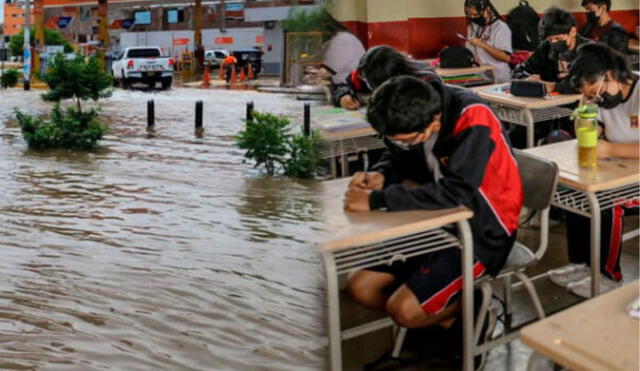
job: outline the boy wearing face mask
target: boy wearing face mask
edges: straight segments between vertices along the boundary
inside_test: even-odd
[[[638,75],[630,70],[623,55],[601,44],[588,44],[579,49],[578,55],[570,71],[571,81],[587,100],[599,105],[598,118],[604,128],[604,140],[600,140],[597,149],[598,158],[616,157],[627,158],[640,158],[640,131],[638,123],[638,117],[640,113],[640,87],[638,83]],[[570,264],[550,272],[549,276],[552,282],[567,288],[576,295],[587,298],[591,295],[590,247],[590,219],[571,213],[567,213],[567,240]],[[622,220],[624,215],[638,215],[639,199],[627,199],[611,209],[601,212],[601,271],[600,292],[606,292],[620,286],[622,278],[620,267],[620,257],[622,238]]]
[[[523,198],[521,181],[517,166],[501,124],[489,107],[475,93],[462,88],[445,85],[437,81],[423,81],[413,77],[403,76],[390,79],[375,91],[369,104],[367,119],[378,133],[384,136],[387,149],[380,162],[372,168],[372,172],[355,174],[346,193],[345,206],[348,211],[364,211],[378,209],[393,211],[422,209],[431,210],[465,206],[475,212],[470,224],[473,234],[476,259],[474,274],[476,278],[484,274],[496,274],[503,267],[514,242]],[[461,323],[455,317],[458,312],[457,300],[460,289],[460,250],[448,249],[411,260],[354,272],[348,277],[348,287],[354,298],[366,307],[387,311],[398,324],[410,328],[420,328],[438,324],[447,328]],[[419,184],[415,187],[408,187],[403,184],[404,179]],[[485,334],[493,332],[490,319]]]
[[[539,36],[546,40],[540,44],[529,59],[515,68],[512,77],[516,79],[525,79],[542,81],[546,82],[548,92],[557,92],[561,94],[575,94],[576,92],[569,82],[568,73],[571,63],[575,58],[578,47],[591,41],[578,34],[575,20],[569,12],[554,6],[545,11],[539,25]]]
[[[489,0],[465,0],[464,7],[468,25],[467,32],[468,41],[466,43],[466,47],[472,51],[477,61],[481,64],[488,64],[495,67],[496,78],[498,82],[507,82],[510,78],[511,70],[509,66],[510,56],[512,52],[512,34],[510,29],[506,23],[500,19],[500,15],[493,5]]]
[[[583,0],[581,4],[587,13],[587,22],[580,31],[581,35],[589,39],[603,43],[616,50],[623,52],[627,52],[628,37],[626,32],[623,27],[612,19],[609,13],[611,9],[611,0]]]

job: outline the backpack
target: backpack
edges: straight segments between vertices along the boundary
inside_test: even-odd
[[[475,58],[473,54],[468,48],[455,46],[453,47],[447,47],[443,48],[440,52],[440,68],[466,68],[471,67],[476,63]]]
[[[523,50],[534,51],[538,45],[540,40],[538,33],[538,26],[540,19],[537,13],[529,4],[527,0],[520,0],[518,5],[509,12],[507,18],[507,22],[512,32],[512,44],[513,50]]]

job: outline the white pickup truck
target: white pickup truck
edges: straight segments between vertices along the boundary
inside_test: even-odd
[[[144,83],[153,89],[159,81],[165,90],[171,88],[174,69],[174,59],[162,56],[162,50],[158,47],[147,46],[145,47],[132,47],[124,49],[116,58],[112,64],[112,75],[114,79],[114,85],[120,85],[125,89],[136,83]]]

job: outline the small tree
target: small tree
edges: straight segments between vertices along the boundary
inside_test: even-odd
[[[0,73],[2,73],[0,77],[0,86],[3,88],[8,88],[16,86],[18,84],[19,76],[20,72],[16,69],[6,69],[8,70],[0,71]]]
[[[63,55],[57,55],[54,59],[45,76],[43,79],[48,85],[51,90],[43,95],[44,101],[59,102],[66,99],[75,99],[78,112],[82,112],[81,101],[90,99],[96,101],[101,98],[110,97],[111,91],[106,90],[111,87],[112,82],[112,78],[109,74],[105,72],[98,58],[92,57],[86,62],[79,56],[67,61]]]
[[[44,78],[45,82],[49,85],[50,91],[42,95],[44,101],[56,102],[49,121],[41,117],[33,117],[16,110],[16,117],[21,127],[23,136],[31,149],[60,148],[78,149],[82,150],[94,149],[106,130],[104,126],[98,121],[98,110],[93,108],[83,113],[81,101],[91,99],[95,101],[110,96],[111,76],[104,71],[99,60],[94,57],[86,61],[81,56],[68,60],[62,55],[57,55]],[[60,107],[60,102],[67,99],[75,99],[76,108],[70,107],[64,110]]]
[[[289,135],[288,130],[289,121],[284,117],[266,113],[253,112],[253,120],[246,122],[246,128],[236,136],[237,144],[241,149],[245,149],[246,151],[244,156],[249,159],[253,159],[256,163],[255,168],[264,165],[269,175],[275,175],[277,164],[282,162],[284,157],[288,151],[287,143]]]
[[[64,52],[69,53],[73,52],[73,48],[69,42],[64,38],[63,34],[59,31],[45,28],[45,41],[46,45],[60,45],[64,46]],[[24,29],[19,33],[12,36],[9,42],[9,49],[12,55],[19,56],[23,54],[24,38]],[[30,34],[30,44],[35,46],[35,32],[32,27]]]
[[[246,122],[246,128],[236,136],[237,145],[242,149],[246,150],[244,157],[255,161],[255,167],[264,166],[269,175],[275,175],[279,169],[287,176],[301,178],[313,178],[318,172],[321,166],[320,145],[320,137],[317,131],[313,131],[311,136],[306,136],[300,133],[292,135],[289,130],[289,121],[286,117],[265,113],[254,112],[252,121]]]

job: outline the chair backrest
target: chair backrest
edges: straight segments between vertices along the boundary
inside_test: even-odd
[[[518,166],[523,186],[524,198],[524,206],[531,210],[543,210],[549,207],[553,199],[557,184],[558,178],[558,167],[556,163],[528,153],[526,152],[514,149],[514,153]]]

